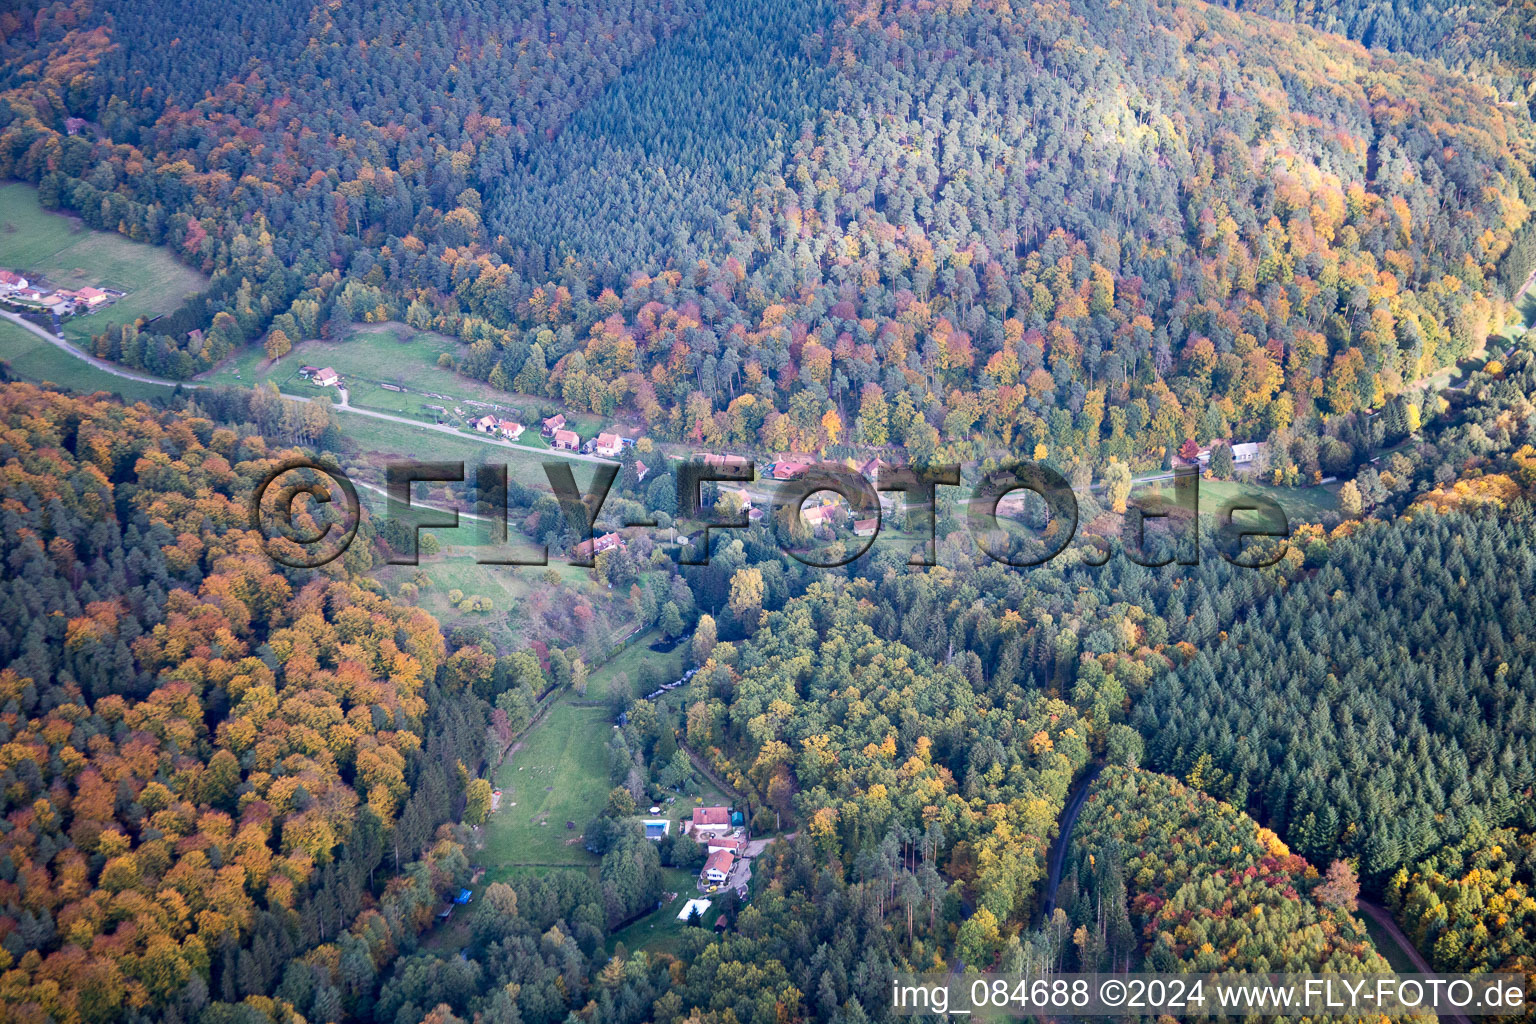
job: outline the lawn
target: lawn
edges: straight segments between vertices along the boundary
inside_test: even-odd
[[[566,586],[577,588],[591,584],[590,570],[569,566],[553,558],[548,567],[480,564],[475,559],[488,556],[492,549],[467,543],[446,547],[436,555],[420,555],[420,566],[398,565],[380,566],[371,574],[397,594],[400,586],[424,575],[432,584],[419,592],[415,603],[435,616],[447,631],[461,624],[482,625],[490,632],[492,641],[503,651],[523,646],[522,631],[524,616],[519,604],[536,589],[548,586],[543,575],[552,568]],[[452,590],[491,600],[493,611],[461,611],[448,600]],[[459,530],[425,530],[443,541],[462,539],[461,534],[482,532],[474,525],[462,519]]]
[[[501,791],[501,804],[485,824],[484,862],[488,868],[487,881],[506,877],[509,865],[587,866],[597,862],[580,844],[581,830],[605,805],[609,791],[607,737],[612,725],[608,709],[600,707],[578,707],[560,700],[498,770],[494,783]],[[568,820],[576,824],[571,830],[566,827]]]
[[[304,395],[317,389],[297,375],[301,365],[335,368],[345,379],[351,405],[432,422],[460,422],[496,408],[501,414],[527,424],[536,422],[541,406],[536,399],[512,396],[439,365],[439,358],[445,354],[458,359],[466,348],[455,339],[432,332],[422,332],[401,323],[357,324],[348,337],[342,341],[304,340],[273,364],[258,346],[249,346],[200,378],[211,383],[248,384],[270,380],[282,390]],[[465,417],[453,415],[455,406],[461,409]],[[466,403],[486,403],[485,407]]]
[[[586,700],[603,700],[609,696],[612,684],[621,676],[628,681],[628,692],[635,697],[644,696],[639,687],[641,667],[647,664],[658,666],[662,673],[664,682],[670,682],[681,675],[685,667],[684,658],[689,647],[687,643],[678,644],[671,652],[661,653],[650,650],[649,645],[661,640],[660,630],[654,629],[633,638],[625,649],[590,674]]]
[[[152,316],[171,311],[206,285],[206,277],[176,261],[165,248],[134,242],[114,233],[91,230],[75,217],[43,210],[34,187],[12,182],[0,188],[0,267],[40,274],[53,286],[74,289],[89,286],[128,292],[124,298],[88,316],[66,319],[64,329],[68,338],[84,342],[111,323],[128,323],[141,316]]]
[[[630,953],[640,950],[655,952],[675,953],[679,945],[679,939],[689,924],[677,917],[685,901],[699,895],[695,890],[695,874],[676,868],[663,868],[664,892],[674,893],[673,899],[664,899],[661,907],[613,933],[609,938],[608,950],[611,955],[621,942]],[[716,912],[704,914],[706,930],[712,927]]]
[[[1239,481],[1220,481],[1200,479],[1199,499],[1202,512],[1215,515],[1230,499],[1257,494],[1266,496],[1277,502],[1292,524],[1318,521],[1324,513],[1337,510],[1336,486],[1321,485],[1296,488],[1274,487]]]
[[[38,383],[51,383],[54,387],[85,393],[100,391],[118,394],[128,401],[151,400],[168,397],[174,392],[170,386],[138,382],[117,377],[72,356],[7,320],[0,320],[0,358],[9,364],[13,376]]]

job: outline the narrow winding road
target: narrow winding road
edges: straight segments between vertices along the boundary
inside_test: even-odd
[[[1103,768],[1103,763],[1095,763],[1078,782],[1063,811],[1059,822],[1058,835],[1052,846],[1042,908],[1042,925],[1049,920],[1056,907],[1056,896],[1072,832],[1092,785]]]
[[[340,403],[332,405],[333,410],[390,422],[521,452],[535,452],[573,461],[608,463],[614,461],[594,455],[550,449],[534,449],[485,435],[465,432],[451,426],[432,423],[350,405],[344,389]],[[101,371],[122,379],[172,388],[207,389],[215,387],[205,382],[170,380],[127,370],[118,365],[91,355],[17,314],[0,309],[0,315],[59,349]],[[283,398],[304,402],[322,401],[322,398],[283,393]]]

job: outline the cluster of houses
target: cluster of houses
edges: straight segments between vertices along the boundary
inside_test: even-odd
[[[43,288],[18,273],[8,270],[0,270],[0,297],[28,305],[42,307],[60,316],[93,311],[106,305],[114,298],[114,294],[94,287],[84,287],[76,290]]]
[[[515,420],[500,418],[490,415],[485,415],[471,422],[476,431],[489,435],[498,436],[510,441],[515,441],[523,434],[526,428]]]
[[[691,821],[685,823],[685,832],[707,848],[707,857],[700,874],[700,885],[717,887],[726,885],[730,880],[737,861],[746,851],[747,841],[741,815],[724,806],[695,807]]]

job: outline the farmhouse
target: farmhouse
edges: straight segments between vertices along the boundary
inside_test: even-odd
[[[0,293],[8,293],[28,288],[29,282],[25,277],[8,270],[0,270]]]
[[[879,518],[868,518],[870,519],[857,520],[854,525],[854,534],[859,537],[870,537],[874,536],[878,528],[879,522]]]
[[[337,386],[340,381],[339,375],[335,369],[329,367],[325,367],[315,372],[312,378],[313,382],[319,386],[324,387]]]
[[[572,430],[558,429],[553,432],[553,447],[558,450],[578,451],[580,447],[580,437]]]
[[[622,537],[617,533],[609,533],[597,538],[579,543],[574,549],[576,554],[582,561],[586,561],[605,551],[622,549],[624,545]]]
[[[729,808],[720,806],[695,807],[692,817],[691,830],[697,837],[706,833],[713,833],[722,834],[730,831],[731,825]]]
[[[819,506],[801,508],[801,519],[813,527],[834,524],[846,514],[843,509],[836,505],[817,505]]]
[[[72,293],[77,300],[89,308],[96,308],[108,301],[109,297],[104,291],[91,287],[84,287]]]
[[[705,863],[703,870],[703,879],[708,883],[718,885],[724,884],[728,879],[735,861],[735,855],[727,850],[721,850],[710,854]]]
[[[498,421],[496,417],[487,415],[473,421],[472,424],[477,431],[487,434],[493,434],[497,432],[498,428]]]
[[[810,468],[806,463],[795,461],[782,461],[774,464],[772,474],[774,479],[784,481],[796,479],[804,474]]]
[[[856,467],[859,473],[869,479],[878,479],[878,475],[884,470],[890,468],[890,463],[878,457],[872,457]]]
[[[557,414],[542,421],[541,432],[542,436],[549,438],[553,438],[559,432],[565,428],[566,421],[563,414]]]
[[[600,456],[607,457],[614,457],[619,454],[623,446],[620,435],[609,432],[603,432],[596,438],[595,453]]]
[[[636,460],[635,464],[636,482],[638,483],[642,482],[649,471],[649,467],[642,461]]]
[[[502,419],[497,422],[498,429],[502,436],[509,440],[516,440],[524,432],[525,428],[522,424],[510,419]]]

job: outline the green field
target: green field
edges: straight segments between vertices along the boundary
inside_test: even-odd
[[[65,319],[64,333],[73,340],[87,341],[110,323],[120,324],[173,310],[207,283],[201,274],[177,262],[165,248],[134,242],[114,233],[91,230],[75,218],[42,209],[35,188],[21,183],[0,184],[0,267],[43,276],[51,286],[73,289],[89,286],[128,292],[124,298],[88,316]]]
[[[581,830],[605,805],[609,789],[606,739],[612,724],[609,711],[602,707],[577,707],[560,700],[499,769],[493,782],[501,791],[501,805],[486,822],[484,859],[490,881],[505,877],[505,868],[515,865],[592,865],[597,861],[580,843]],[[575,822],[575,829],[566,829],[567,820]]]
[[[200,378],[211,383],[246,384],[269,381],[294,394],[308,394],[321,390],[298,376],[301,365],[336,368],[347,384],[350,405],[431,422],[461,422],[492,410],[463,404],[470,400],[499,406],[499,414],[527,424],[536,423],[543,405],[537,399],[509,395],[437,364],[443,354],[459,359],[465,347],[453,338],[395,323],[357,325],[344,341],[305,340],[295,345],[292,351],[275,362],[269,361],[259,347],[253,346],[241,351]],[[531,447],[545,447],[534,431],[524,437]],[[463,411],[463,417],[453,414],[455,406]]]
[[[667,683],[681,675],[685,667],[684,660],[689,645],[684,642],[665,654],[649,650],[649,645],[661,639],[660,631],[654,629],[632,639],[625,649],[590,674],[586,700],[603,700],[609,696],[614,682],[621,676],[628,681],[628,692],[634,696],[644,696],[639,690],[639,675],[642,664],[648,664],[659,667]]]
[[[673,899],[664,899],[661,907],[613,933],[609,938],[608,950],[611,954],[621,942],[632,953],[639,950],[653,952],[676,953],[679,944],[678,939],[689,926],[686,921],[678,920],[677,916],[686,900],[699,896],[695,888],[695,875],[682,869],[663,868],[664,892],[674,893]],[[717,914],[706,913],[703,926],[706,930],[710,929]]]
[[[50,383],[58,388],[86,393],[101,391],[118,394],[128,401],[152,400],[169,397],[173,392],[172,386],[138,382],[120,378],[72,356],[7,320],[0,319],[0,358],[9,364],[13,376],[38,383]]]

